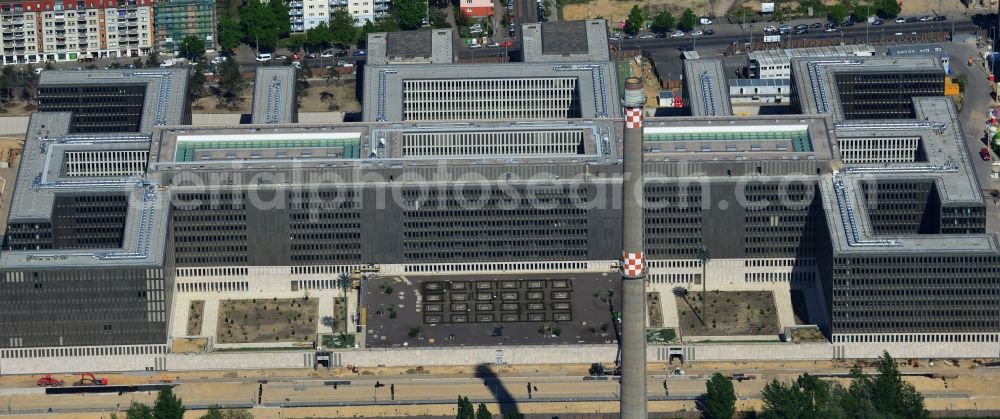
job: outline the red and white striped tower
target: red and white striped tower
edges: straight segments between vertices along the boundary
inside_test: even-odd
[[[644,229],[643,206],[643,149],[642,108],[645,101],[642,80],[634,76],[625,80],[624,102],[625,114],[623,152],[623,253],[620,266],[623,281],[621,363],[622,368],[620,410],[622,419],[645,419],[647,415],[646,370],[645,301]]]

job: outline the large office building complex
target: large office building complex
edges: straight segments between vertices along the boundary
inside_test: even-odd
[[[110,57],[134,57],[147,54],[155,45],[153,26],[153,2],[148,0],[133,0],[118,2],[99,0],[79,2],[59,1],[30,2],[10,1],[0,2],[0,21],[3,31],[1,46],[3,50],[3,64],[30,63]]]
[[[183,71],[77,71],[68,79],[42,78],[45,108],[31,118],[0,262],[0,359],[103,351],[165,351],[167,339],[179,337],[165,328],[174,295],[192,292],[291,292],[332,286],[331,277],[369,263],[399,275],[455,274],[493,279],[497,273],[611,272],[622,254],[621,216],[623,119],[615,65],[606,59],[607,37],[574,38],[561,46],[541,25],[535,59],[526,63],[457,65],[432,31],[369,35],[373,62],[364,69],[364,121],[338,124],[295,124],[293,97],[283,87],[295,77],[260,72],[255,88],[253,125],[188,127]],[[808,310],[830,341],[830,357],[864,356],[852,349],[861,343],[906,344],[909,354],[945,347],[957,356],[988,356],[1000,349],[1000,246],[985,225],[985,207],[953,102],[927,87],[890,97],[888,113],[864,120],[854,111],[871,105],[856,87],[874,80],[931,79],[944,73],[938,59],[853,57],[838,65],[810,58],[792,60],[791,71],[801,115],[733,117],[720,99],[727,85],[713,60],[688,65],[696,88],[691,100],[706,113],[691,117],[647,118],[643,121],[646,286],[684,286],[696,283],[790,281],[813,284],[823,295]],[[115,97],[98,109],[71,100],[71,89],[91,89]],[[587,33],[589,23],[561,23],[551,29]],[[128,89],[105,93],[108,84]],[[544,59],[567,54],[574,59]]]
[[[210,0],[165,0],[156,2],[155,11],[155,26],[156,40],[161,52],[169,52],[176,51],[187,36],[194,36],[203,42],[205,50],[214,50],[216,43],[216,32],[217,20],[215,6],[215,2]]]

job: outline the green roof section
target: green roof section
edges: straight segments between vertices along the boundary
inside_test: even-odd
[[[345,138],[341,139],[295,139],[229,140],[223,141],[181,140],[177,141],[175,157],[175,162],[194,162],[196,152],[200,150],[234,150],[257,149],[292,149],[315,148],[343,148],[343,159],[359,159],[361,146],[360,138]]]
[[[807,130],[789,131],[751,132],[696,132],[674,133],[644,133],[643,142],[712,142],[777,141],[791,141],[794,152],[813,152],[814,150]]]

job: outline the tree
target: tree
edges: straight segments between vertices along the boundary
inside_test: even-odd
[[[199,419],[225,419],[222,410],[219,406],[215,405],[210,407],[206,413],[206,414],[202,415]]]
[[[322,325],[330,328],[330,329],[335,331],[336,324],[336,320],[331,316],[325,316],[321,318],[321,323]]]
[[[219,77],[218,86],[220,103],[232,106],[242,100],[241,93],[245,82],[240,71],[239,66],[235,59],[229,56],[220,66],[218,73]]]
[[[173,393],[171,388],[165,388],[159,392],[153,408],[153,415],[155,419],[183,419],[185,409],[180,398],[176,397]]]
[[[675,19],[671,13],[667,11],[661,11],[654,17],[652,22],[651,29],[653,32],[660,33],[665,33],[672,30],[675,24]]]
[[[489,411],[484,403],[480,403],[477,408],[475,415],[475,419],[492,419],[492,415]]]
[[[735,406],[736,398],[732,383],[729,379],[719,373],[715,373],[706,384],[706,395],[703,411],[704,416],[709,419],[731,419],[735,412]]]
[[[346,297],[348,289],[351,285],[352,279],[350,275],[346,273],[340,273],[336,280],[336,284],[338,288],[342,290],[343,293]],[[339,75],[333,67],[331,70],[334,70],[333,72]]]
[[[188,93],[192,100],[200,98],[204,96],[206,77],[204,71],[204,63],[199,63],[194,66],[194,70],[188,82]]]
[[[158,67],[161,62],[158,53],[155,51],[151,51],[148,55],[146,60],[145,67],[154,68]]]
[[[849,14],[847,7],[844,4],[838,3],[827,8],[827,16],[830,21],[838,24],[844,22],[847,18]]]
[[[423,21],[427,16],[427,5],[426,0],[394,0],[392,3],[393,13],[400,28],[404,30],[411,30],[419,28],[423,25]]]
[[[321,22],[319,25],[306,31],[304,38],[304,43],[310,50],[321,50],[330,45],[333,40],[334,35],[329,26],[325,22]]]
[[[350,15],[346,8],[339,8],[331,13],[330,20],[331,42],[337,45],[345,46],[353,44],[357,42],[360,33],[355,25],[356,21],[354,17]]]
[[[306,44],[307,34],[291,34],[286,40],[286,46],[291,52],[295,53],[303,49]],[[308,29],[306,33],[308,34]],[[309,29],[311,30],[315,28]]]
[[[142,403],[133,402],[130,406],[126,414],[126,419],[154,419],[153,413],[148,406]]]
[[[195,62],[200,61],[205,57],[205,44],[199,37],[192,35],[184,37],[178,49],[178,53],[183,57]]]
[[[467,397],[458,396],[457,411],[456,419],[475,419],[474,409],[471,403]]]
[[[683,11],[683,12],[677,24],[678,28],[684,31],[690,31],[698,24],[699,20],[693,11],[689,7]]]
[[[881,17],[886,18],[892,18],[897,16],[901,11],[900,7],[896,0],[879,0],[876,4],[878,13]]]
[[[837,383],[828,383],[808,374],[803,374],[794,382],[787,385],[776,380],[767,384],[761,394],[764,407],[760,417],[764,419],[803,418],[805,417],[843,418],[844,414],[838,403],[834,400],[832,389]]]
[[[249,0],[240,10],[240,21],[245,42],[249,45],[253,45],[256,50],[272,51],[276,48],[278,40],[287,36],[290,30],[288,22],[288,6],[286,1],[282,0],[269,1],[265,3],[260,0]]]
[[[911,384],[903,381],[894,360],[887,352],[883,352],[883,356],[878,361],[875,374],[870,375],[864,374],[857,366],[851,370],[852,382],[842,405],[846,414],[850,417],[861,417],[876,411],[881,417],[900,418],[929,418],[929,413],[924,407],[924,398]]]
[[[225,51],[232,51],[239,47],[241,38],[244,37],[240,24],[227,16],[220,16],[217,30],[220,47]]]
[[[636,35],[643,26],[644,20],[641,10],[638,5],[634,5],[630,11],[629,15],[625,21],[624,30],[625,33],[631,35]]]

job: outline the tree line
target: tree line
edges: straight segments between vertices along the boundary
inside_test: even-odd
[[[875,373],[865,373],[856,365],[850,372],[851,383],[846,389],[837,382],[824,381],[812,375],[803,374],[791,382],[772,381],[765,386],[761,394],[763,408],[761,412],[751,412],[746,416],[766,419],[829,418],[923,419],[931,417],[924,406],[924,397],[909,383],[903,381],[895,360],[885,351],[876,363]],[[731,380],[717,372],[706,384],[706,392],[699,401],[699,408],[707,419],[732,419],[736,413],[736,397]]]

